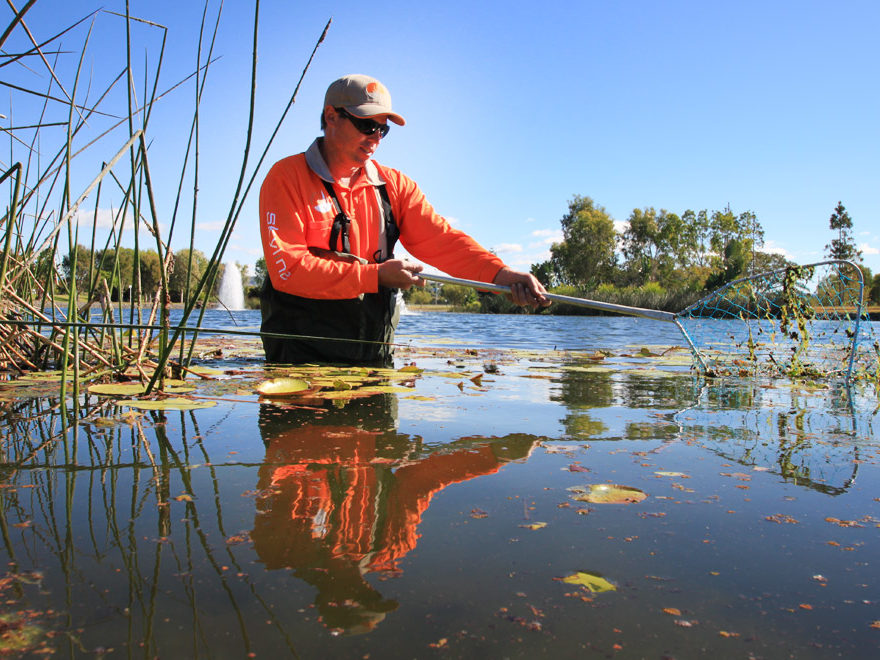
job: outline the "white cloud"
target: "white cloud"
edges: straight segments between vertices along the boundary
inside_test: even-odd
[[[614,229],[617,233],[622,234],[629,228],[629,222],[627,221],[613,220]]]
[[[867,243],[860,244],[858,249],[865,255],[875,255],[880,254],[880,249],[872,246]]]
[[[117,235],[122,226],[122,234],[127,234],[133,232],[133,216],[130,208],[126,208],[124,222],[119,209],[112,209],[101,208],[96,211],[79,208],[73,217],[79,226],[90,228],[94,225],[100,231],[109,232],[115,223]],[[145,217],[142,212],[140,231],[152,233],[152,221]],[[164,237],[167,233],[167,224],[159,222],[159,234]]]
[[[765,242],[760,251],[770,254],[778,254],[791,261],[795,261],[794,255],[786,249],[776,245],[773,240]]]
[[[200,230],[209,231],[213,231],[217,232],[221,231],[224,227],[226,223],[222,221],[215,221],[211,222],[202,222],[196,223],[196,228]]]
[[[535,230],[531,232],[531,235],[537,237],[544,237],[551,238],[556,241],[562,240],[563,234],[560,229],[541,229],[539,230]]]
[[[115,218],[117,227],[122,223],[120,209],[98,209],[96,214],[94,209],[88,210],[80,207],[74,216],[78,225],[91,227],[93,222],[98,229],[111,229]],[[127,208],[124,223],[124,228],[130,231],[132,224],[132,216],[130,208]]]
[[[508,252],[522,252],[523,250],[522,245],[513,243],[503,243],[495,246],[495,250],[497,253]]]

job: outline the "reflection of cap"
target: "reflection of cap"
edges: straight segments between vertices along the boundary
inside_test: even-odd
[[[403,117],[393,112],[390,93],[384,85],[374,78],[360,74],[351,74],[338,79],[329,86],[325,96],[324,106],[343,107],[353,115],[363,118],[374,117],[380,115],[387,115],[389,120],[401,126],[406,125]]]

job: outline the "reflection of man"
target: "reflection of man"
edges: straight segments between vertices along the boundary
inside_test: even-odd
[[[443,451],[422,455],[419,440],[396,433],[391,425],[390,397],[377,409],[376,400],[350,402],[343,410],[331,410],[322,418],[303,419],[303,411],[283,411],[263,405],[260,416],[261,431],[266,447],[266,459],[258,474],[260,495],[252,538],[258,555],[268,569],[290,567],[296,576],[317,588],[316,603],[326,625],[351,633],[371,631],[398,603],[385,599],[364,578],[366,573],[399,571],[399,561],[416,546],[418,525],[434,494],[451,484],[496,472],[503,462],[527,456],[535,439],[528,435],[496,439],[464,439],[443,447]]]

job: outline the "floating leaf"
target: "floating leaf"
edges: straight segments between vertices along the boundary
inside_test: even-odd
[[[122,401],[118,404],[130,407],[145,410],[190,410],[214,407],[217,403],[214,401],[197,401],[192,399],[171,397],[166,399],[148,400]]]
[[[123,383],[109,383],[92,385],[88,388],[88,392],[93,394],[113,396],[134,396],[142,394],[146,391],[146,386],[138,382],[127,382]]]
[[[254,388],[259,394],[269,397],[285,397],[294,395],[310,389],[310,384],[304,380],[285,377],[263,381]]]
[[[583,501],[593,503],[635,503],[640,502],[647,498],[647,494],[645,492],[633,487],[610,484],[593,484],[586,487],[578,486],[572,487],[567,490],[577,493],[571,497],[577,501]]]
[[[688,478],[690,477],[686,474],[681,472],[663,471],[658,471],[654,473],[659,476],[667,477]]]
[[[121,383],[111,383],[97,384],[89,386],[88,391],[93,394],[108,396],[137,396],[146,392],[146,384],[138,382],[123,382]],[[169,379],[165,381],[165,386],[162,391],[168,393],[184,393],[194,391],[194,387],[184,381]]]
[[[543,528],[547,526],[547,522],[534,522],[536,523],[529,524],[519,525],[519,527],[526,528],[532,530],[538,530]]]
[[[668,608],[663,608],[663,612],[670,615],[675,616],[681,616],[681,612],[678,608],[674,608],[670,607]]]
[[[563,583],[580,585],[593,593],[600,593],[608,591],[613,591],[617,589],[616,585],[604,578],[601,574],[579,571],[562,579]]]

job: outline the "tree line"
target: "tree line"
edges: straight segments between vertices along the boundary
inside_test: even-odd
[[[753,211],[736,213],[728,206],[721,210],[687,210],[680,215],[663,209],[647,208],[632,210],[624,232],[618,232],[606,210],[588,197],[576,195],[569,203],[567,212],[561,219],[563,240],[551,246],[551,258],[532,267],[531,272],[550,290],[574,295],[598,292],[601,299],[634,297],[652,291],[656,294],[678,293],[677,297],[666,295],[667,302],[680,306],[689,296],[695,298],[740,277],[794,265],[782,255],[764,251],[764,229]],[[826,247],[827,258],[851,260],[859,264],[865,279],[865,299],[880,304],[880,276],[873,276],[869,268],[860,263],[861,257],[853,236],[853,223],[842,203],[838,203],[828,224],[835,236]]]
[[[552,292],[642,307],[678,311],[706,293],[742,276],[794,265],[782,255],[764,251],[764,229],[753,211],[735,212],[728,206],[721,210],[687,210],[681,214],[651,207],[632,210],[624,231],[618,232],[609,213],[589,197],[574,195],[560,222],[564,238],[552,246],[550,259],[532,266],[531,272]],[[140,290],[143,298],[152,298],[161,285],[158,254],[154,250],[138,251],[121,247],[93,253],[83,246],[77,246],[76,278],[78,291],[100,291],[105,280],[112,300],[129,300],[133,292]],[[404,294],[410,304],[446,304],[471,311],[506,312],[517,309],[500,296],[479,293],[465,286],[428,284],[424,289],[414,288]],[[880,304],[880,277],[860,262],[862,255],[855,243],[852,219],[840,201],[828,221],[833,237],[825,247],[825,257],[858,262],[865,278],[865,302]],[[208,260],[199,250],[176,250],[169,276],[169,293],[173,302],[183,301],[207,268]],[[256,303],[262,281],[268,275],[264,257],[256,260],[254,286],[245,286],[245,294]],[[63,258],[62,273],[68,283],[71,278],[71,254]],[[243,283],[249,281],[248,265],[240,265]],[[553,312],[570,313],[574,310],[554,305]]]
[[[92,251],[81,245],[77,245],[75,259],[72,252],[62,258],[61,269],[63,280],[68,286],[75,279],[77,291],[96,301],[108,292],[111,301],[151,300],[161,287],[161,271],[158,253],[154,250],[138,250],[122,247]],[[168,276],[168,291],[172,302],[182,302],[188,299],[208,267],[208,258],[199,250],[180,249],[174,252]],[[248,266],[236,264],[241,271],[242,281],[248,282]],[[221,263],[215,285],[215,295],[226,265]]]

